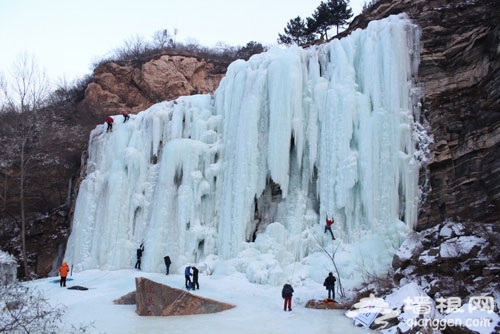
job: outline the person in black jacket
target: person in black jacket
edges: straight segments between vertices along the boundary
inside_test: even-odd
[[[137,269],[141,270],[141,260],[142,254],[144,250],[144,245],[142,242],[140,246],[137,250],[137,261],[135,265],[135,269]]]
[[[198,279],[199,269],[194,266],[191,267],[191,268],[193,272],[192,277],[193,275],[193,290],[198,289],[199,289],[199,284]]]
[[[288,306],[288,311],[292,311],[291,304],[292,297],[294,290],[292,286],[288,283],[285,283],[282,290],[282,297],[284,300],[284,311],[286,311]]]
[[[166,268],[166,275],[169,275],[169,268],[171,264],[171,261],[169,256],[168,255],[164,257],[164,261]]]
[[[331,271],[328,276],[326,278],[323,284],[328,291],[328,299],[334,300],[335,298],[335,285],[336,279],[333,275]]]

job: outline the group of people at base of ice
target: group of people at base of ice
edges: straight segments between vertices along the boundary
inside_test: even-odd
[[[139,247],[136,251],[137,260],[135,265],[135,269],[141,270],[141,261],[142,255],[144,251],[144,242],[142,242]],[[169,275],[169,269],[171,264],[171,260],[169,256],[167,254],[164,258],[164,262],[166,267],[166,275]]]
[[[198,279],[199,275],[199,270],[194,266],[187,266],[185,269],[185,286],[187,290],[192,290],[199,289],[199,283]],[[288,283],[285,283],[282,289],[282,297],[284,300],[284,311],[292,311],[291,303],[294,290],[292,286]],[[323,284],[328,292],[328,301],[334,301],[335,297],[335,285],[336,279],[332,272],[330,272]],[[60,282],[61,286],[66,286],[66,278],[69,271],[69,267],[65,261],[59,269],[61,278]],[[144,249],[144,242],[142,242],[136,252],[137,256],[137,261],[135,265],[135,269],[141,270],[141,260]],[[330,227],[334,222],[333,218],[330,220],[327,215],[326,222],[324,233],[328,232],[329,230],[333,240],[336,240]],[[164,261],[166,268],[166,275],[169,275],[169,269],[172,262],[168,255],[164,257]],[[128,119],[127,117],[124,122]]]
[[[283,311],[292,311],[292,307],[291,304],[292,298],[294,291],[293,287],[288,283],[285,283],[282,289],[282,297],[284,300]],[[328,292],[328,297],[327,301],[334,302],[335,296],[335,286],[336,278],[331,271],[325,279],[323,284]]]
[[[185,286],[187,290],[194,290],[199,289],[199,269],[194,266],[187,266],[184,273],[185,277]],[[292,306],[291,304],[294,291],[293,287],[289,283],[285,283],[282,289],[282,297],[284,300],[284,311],[292,311]],[[328,301],[334,301],[335,297],[335,286],[336,278],[331,271],[325,279],[323,284],[328,292]],[[67,276],[70,270],[66,261],[59,267],[60,277],[60,287],[66,287],[66,282]],[[142,254],[145,248],[142,242],[137,251],[137,261],[135,267],[136,269],[140,270]],[[166,268],[166,275],[169,275],[169,269],[172,262],[168,255],[164,257],[164,261]]]

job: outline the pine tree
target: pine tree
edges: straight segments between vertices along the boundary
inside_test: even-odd
[[[314,37],[310,30],[304,21],[298,15],[295,19],[291,19],[287,24],[286,28],[284,29],[285,35],[279,34],[278,43],[288,45],[295,44],[301,46],[306,44],[314,39]]]
[[[348,7],[348,1],[342,0],[330,0],[327,2],[321,2],[314,13],[313,12],[312,19],[310,25],[316,33],[320,34],[321,39],[328,39],[327,33],[331,26],[337,26],[337,33],[338,35],[339,26],[346,24],[348,20],[352,17],[352,9]]]

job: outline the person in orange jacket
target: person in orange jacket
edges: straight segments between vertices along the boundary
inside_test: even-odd
[[[59,270],[60,274],[60,286],[62,287],[66,287],[66,279],[70,269],[66,261],[60,266]]]

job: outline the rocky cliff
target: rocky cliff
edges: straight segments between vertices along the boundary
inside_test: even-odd
[[[176,98],[182,96],[197,94],[213,93],[224,76],[229,62],[207,60],[199,56],[179,55],[162,55],[142,63],[134,62],[111,62],[105,63],[95,69],[92,82],[87,86],[84,103],[91,109],[103,114],[120,114],[122,109],[126,109],[132,112],[138,112],[146,109],[155,103]]]
[[[424,89],[424,97],[422,101],[422,110],[434,139],[431,162],[420,177],[424,192],[419,219],[419,230],[435,225],[448,218],[461,221],[496,222],[500,220],[500,75],[500,2],[496,0],[457,1],[437,0],[380,0],[355,19],[343,36],[358,28],[363,28],[371,21],[404,12],[422,29],[421,42],[422,46],[418,80]]]

